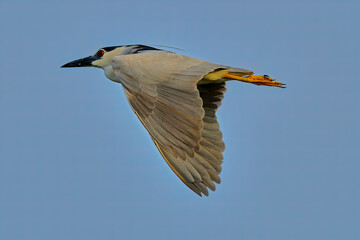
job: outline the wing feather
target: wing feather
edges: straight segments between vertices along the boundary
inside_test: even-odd
[[[216,188],[214,183],[220,183],[220,174],[223,157],[224,145],[219,125],[216,118],[216,111],[220,105],[225,91],[225,83],[197,85],[203,76],[219,68],[225,67],[200,60],[164,51],[146,51],[146,52],[130,55],[118,56],[113,61],[113,68],[119,81],[123,85],[129,104],[149,133],[160,152],[170,167],[183,182],[198,195],[204,194],[208,195],[208,188],[214,191]]]

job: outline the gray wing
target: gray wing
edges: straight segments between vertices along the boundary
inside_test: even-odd
[[[113,61],[112,65],[116,75],[124,88],[126,96],[133,110],[149,133],[152,139],[169,166],[186,185],[199,195],[203,194],[208,195],[208,188],[215,190],[214,182],[219,183],[224,147],[222,136],[215,114],[217,109],[220,105],[225,91],[225,83],[197,86],[197,82],[210,72],[225,67],[197,59],[163,51],[147,51],[142,53],[118,56]]]

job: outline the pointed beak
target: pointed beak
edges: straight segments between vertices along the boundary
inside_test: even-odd
[[[83,58],[76,60],[72,61],[61,66],[61,68],[78,67],[89,67],[93,66],[92,63],[95,60],[94,56],[88,56],[90,57]]]

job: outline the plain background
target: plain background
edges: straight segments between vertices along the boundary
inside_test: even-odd
[[[299,239],[360,239],[360,155],[359,66],[360,60],[359,1],[41,1],[0,1],[1,48],[0,123],[0,240],[155,239],[274,239],[278,240]],[[259,74],[266,74],[288,84],[286,89],[263,87],[237,82],[227,84],[228,90],[218,115],[226,144],[221,185],[208,197],[198,197],[175,176],[160,155],[147,133],[129,107],[121,86],[106,79],[102,71],[93,68],[67,69],[59,68],[65,63],[91,54],[101,47],[136,43],[166,45],[185,49],[179,53],[226,65],[251,69]]]

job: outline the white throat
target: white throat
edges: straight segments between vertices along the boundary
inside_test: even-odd
[[[102,68],[104,71],[105,76],[112,81],[117,82],[119,82],[114,71],[113,72],[113,68],[111,64],[107,65]]]

